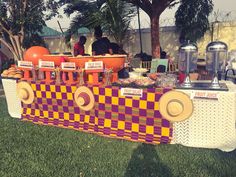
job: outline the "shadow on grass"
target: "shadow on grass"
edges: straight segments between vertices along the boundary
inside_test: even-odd
[[[147,144],[141,144],[135,149],[133,153],[125,173],[124,177],[163,177],[161,176],[167,177],[171,177],[172,175],[170,169],[165,165],[161,163],[159,158],[155,149],[155,146]]]

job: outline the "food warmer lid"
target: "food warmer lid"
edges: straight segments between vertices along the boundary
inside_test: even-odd
[[[197,52],[198,50],[198,48],[195,44],[191,43],[187,43],[182,45],[181,45],[179,49],[179,51],[184,52],[191,52],[189,51],[193,52]]]
[[[223,43],[225,42],[218,41],[214,41],[210,43],[209,43],[206,48],[206,51],[209,52],[216,52],[214,51],[223,52],[227,52],[228,48],[227,44]]]

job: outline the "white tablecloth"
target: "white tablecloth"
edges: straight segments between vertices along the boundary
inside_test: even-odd
[[[16,93],[16,86],[17,84],[15,79],[2,79],[3,86],[6,98],[8,109],[8,111],[11,117],[17,118],[21,118],[21,102],[19,98]]]
[[[236,119],[236,87],[233,83],[228,81],[224,83],[226,83],[230,91],[205,91],[208,92],[216,92],[218,95],[218,100],[201,99],[197,98],[193,99],[194,111],[190,118],[182,122],[174,123],[173,128],[173,143],[181,144],[187,146],[193,147],[216,148],[220,149],[223,151],[233,151],[236,147],[236,131],[235,127]],[[191,95],[191,93],[198,91],[188,90],[179,90]]]

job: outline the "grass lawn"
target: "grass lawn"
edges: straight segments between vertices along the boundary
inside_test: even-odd
[[[236,177],[236,151],[226,153],[219,150],[202,149],[185,147],[178,145],[148,145],[126,141],[106,138],[95,135],[72,130],[47,126],[41,126],[11,118],[8,114],[5,98],[0,98],[0,177],[36,177],[38,176],[47,177],[126,177],[130,176],[137,177],[199,177]]]

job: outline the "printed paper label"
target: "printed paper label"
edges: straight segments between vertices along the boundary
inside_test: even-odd
[[[121,96],[125,96],[138,97],[142,97],[143,93],[143,89],[139,89],[129,88],[121,88]]]
[[[33,66],[33,63],[30,61],[18,61],[18,67],[25,68],[31,68],[32,70]]]
[[[55,67],[54,62],[48,61],[39,61],[39,68],[43,68],[54,69]]]
[[[101,61],[96,61],[94,62],[86,62],[85,65],[85,70],[95,70],[100,69],[98,70],[103,69],[103,62]]]
[[[62,62],[61,64],[61,68],[67,70],[76,70],[76,66],[74,62]]]
[[[214,100],[218,100],[218,92],[213,92],[199,91],[195,91],[191,93],[191,99],[207,99]]]

